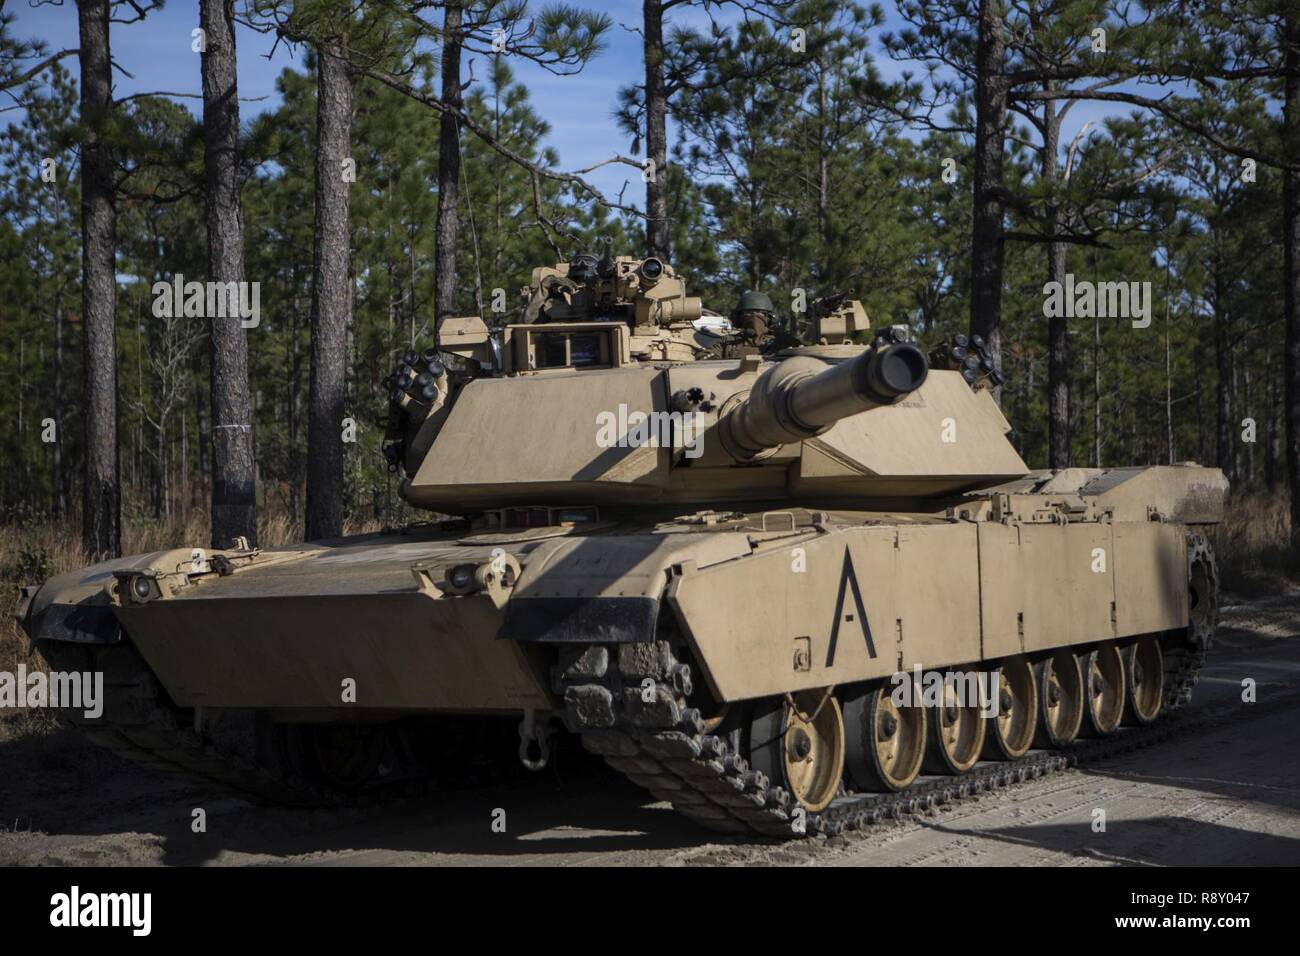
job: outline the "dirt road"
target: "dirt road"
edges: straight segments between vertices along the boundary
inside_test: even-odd
[[[605,772],[546,773],[518,784],[377,808],[306,812],[263,808],[212,790],[137,769],[76,739],[71,732],[0,744],[0,864],[91,865],[142,864],[453,865],[917,865],[1294,864],[1300,860],[1300,605],[1300,591],[1225,608],[1218,641],[1190,708],[1194,727],[1153,748],[1051,776],[855,834],[789,844],[719,839],[676,817],[665,805],[648,803],[643,792]],[[1242,702],[1244,679],[1255,681],[1257,702]],[[207,832],[193,833],[195,810],[203,810]]]

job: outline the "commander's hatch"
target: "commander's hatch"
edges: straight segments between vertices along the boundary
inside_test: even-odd
[[[630,332],[626,324],[621,322],[576,322],[509,325],[504,328],[503,350],[508,366],[506,371],[516,373],[537,373],[555,370],[588,369],[608,369],[631,365]]]

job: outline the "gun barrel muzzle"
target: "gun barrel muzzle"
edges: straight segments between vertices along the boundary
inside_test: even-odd
[[[788,359],[761,375],[747,398],[724,417],[720,425],[723,444],[737,460],[751,460],[780,445],[815,437],[843,418],[884,405],[892,404],[919,388],[928,376],[928,363],[923,353],[909,342],[876,346],[851,359],[825,367],[819,360],[804,355]]]

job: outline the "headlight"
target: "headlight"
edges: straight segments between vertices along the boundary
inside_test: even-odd
[[[447,571],[446,576],[447,589],[455,594],[466,594],[475,588],[475,578],[476,564],[461,564],[454,566]]]
[[[105,583],[112,603],[145,604],[164,597],[163,583],[150,572],[126,571],[115,573],[111,581]]]

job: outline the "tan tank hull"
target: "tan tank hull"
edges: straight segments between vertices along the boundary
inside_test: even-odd
[[[1185,627],[1189,618],[1184,524],[1148,519],[1147,510],[1200,523],[1217,522],[1225,483],[1214,469],[1168,468],[1124,471],[1143,504],[1139,515],[1122,481],[1095,495],[1010,492],[969,496],[938,513],[809,512],[803,509],[753,513],[723,525],[670,521],[656,528],[614,527],[538,536],[379,535],[259,553],[232,573],[175,574],[190,562],[191,551],[164,552],[96,567],[49,583],[33,606],[37,638],[56,637],[50,605],[85,605],[111,612],[180,706],[348,713],[547,710],[561,707],[549,684],[554,644],[651,641],[663,613],[674,614],[716,699],[726,702],[887,676],[916,666],[941,667]],[[457,596],[442,586],[446,568],[489,564],[503,554],[519,563],[513,588]],[[103,585],[147,570],[187,580],[167,596],[141,603],[108,597]],[[345,680],[356,692],[344,701]]]
[[[997,670],[1019,661],[1040,669],[1064,648],[1093,662],[1091,647],[1133,649],[1135,639],[1160,641],[1163,655],[1201,654],[1208,636],[1197,636],[1194,585],[1193,529],[1219,520],[1225,482],[1213,469],[1174,468],[1034,477],[992,492],[953,499],[934,511],[904,513],[789,509],[731,514],[707,512],[651,525],[610,522],[590,528],[460,537],[442,533],[371,536],[278,551],[205,555],[207,570],[194,574],[192,551],[175,551],[129,559],[51,581],[35,598],[28,627],[46,650],[72,637],[134,646],[184,723],[228,712],[258,712],[283,725],[360,724],[421,714],[525,714],[558,716],[615,766],[664,799],[683,799],[644,768],[666,768],[636,740],[714,740],[742,712],[749,741],[767,719],[789,730],[789,718],[760,711],[774,701],[806,702],[811,714],[830,703],[843,750],[862,743],[845,720],[863,721],[861,689],[884,685],[899,672]],[[777,787],[781,764],[770,759],[762,772],[761,813],[721,819],[678,806],[708,826],[776,832],[798,822],[794,809],[829,821],[829,803]],[[448,576],[458,566],[478,570],[478,584],[454,594]],[[141,580],[158,589],[142,601],[130,597]],[[483,574],[495,567],[508,573],[484,586]],[[762,753],[750,750],[746,766],[761,767]]]

